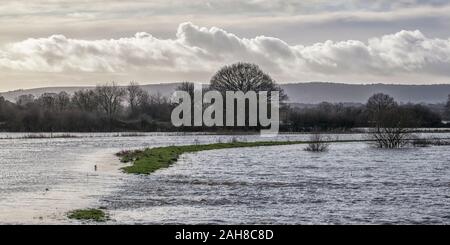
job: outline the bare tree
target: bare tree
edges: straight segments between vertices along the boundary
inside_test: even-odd
[[[27,94],[25,95],[20,95],[16,100],[17,105],[23,106],[27,106],[29,104],[34,102],[35,98],[35,96],[31,94]]]
[[[44,110],[49,111],[55,111],[56,107],[56,100],[57,94],[55,93],[43,93],[37,100]]]
[[[310,137],[308,145],[306,148],[304,148],[305,151],[316,152],[323,152],[328,151],[330,145],[328,141],[319,131],[315,131]]]
[[[399,105],[395,102],[394,98],[386,94],[380,93],[379,93],[372,95],[368,100],[366,106],[370,119],[376,121],[380,118],[377,117],[382,117],[384,113],[385,113],[390,110],[397,107]]]
[[[370,137],[374,140],[376,147],[380,148],[384,148],[391,149],[404,147],[408,142],[412,134],[409,129],[399,125],[390,127],[389,126],[370,129]]]
[[[56,99],[55,103],[56,105],[56,109],[59,111],[64,111],[68,109],[70,107],[71,101],[70,95],[67,92],[63,91],[56,95]]]
[[[250,91],[259,92],[264,91],[268,92],[268,98],[271,102],[271,92],[278,91],[279,93],[279,103],[288,99],[284,92],[269,75],[262,71],[259,66],[255,64],[240,62],[222,67],[211,79],[209,89],[218,91],[224,95],[228,91],[239,91],[246,93]],[[249,122],[249,108],[250,106],[248,101],[245,101],[245,123]],[[236,113],[237,109],[237,105],[235,102],[235,114],[234,119],[237,121]],[[224,118],[226,118],[226,113],[224,109]],[[227,102],[225,101],[224,106],[225,107]],[[267,108],[271,108],[269,104]],[[260,128],[260,125],[256,126]]]
[[[168,103],[168,101],[169,101],[167,97],[163,96],[160,92],[155,93],[157,94],[153,94],[150,96],[150,100],[151,104],[154,104],[159,105]]]
[[[450,95],[448,95],[448,99],[445,107],[445,115],[447,119],[450,119]]]
[[[212,90],[216,90],[223,93],[227,91],[241,91],[245,93],[249,91],[256,91],[254,92],[265,91],[269,92],[276,91],[280,91],[280,101],[286,100],[287,98],[283,91],[270,76],[262,71],[257,65],[249,63],[236,63],[231,65],[222,67],[212,78],[210,82],[210,87]]]
[[[5,123],[3,122],[6,118],[5,108],[6,106],[5,107],[6,102],[5,98],[2,96],[0,96],[0,126]]]
[[[150,96],[148,92],[144,91],[144,93],[143,93],[138,96],[137,103],[141,112],[149,105],[151,100]]]
[[[82,111],[87,112],[92,112],[98,109],[98,104],[95,92],[92,90],[80,90],[75,92],[72,98],[72,104],[77,108]]]
[[[411,136],[411,130],[408,128],[413,124],[409,114],[400,108],[393,98],[388,95],[382,94],[376,94],[369,98],[367,105],[367,109],[369,113],[372,126],[369,132],[369,136],[375,143],[378,148],[400,148],[404,146],[408,143],[408,140]]]
[[[131,116],[135,116],[138,112],[141,105],[144,102],[143,98],[149,97],[144,95],[147,93],[140,87],[138,83],[132,82],[127,86],[127,93],[128,103],[130,108]]]
[[[120,108],[123,99],[126,93],[126,91],[118,86],[113,82],[102,86],[97,86],[95,90],[97,101],[99,105],[105,114],[108,120],[110,128],[111,129],[113,122]]]

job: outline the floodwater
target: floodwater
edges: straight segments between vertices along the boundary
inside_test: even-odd
[[[364,143],[344,143],[332,144],[328,153],[310,153],[302,150],[302,145],[279,146],[217,150],[186,154],[172,167],[158,171],[148,176],[129,175],[120,172],[121,164],[113,154],[121,150],[170,145],[228,142],[235,138],[243,141],[274,140],[253,135],[239,136],[159,134],[145,134],[138,136],[131,136],[112,134],[77,134],[72,138],[41,138],[29,139],[22,134],[0,134],[0,224],[54,224],[77,223],[64,217],[68,211],[79,208],[106,208],[111,217],[110,224],[337,224],[385,224],[450,224],[450,153],[447,146],[394,150],[384,150],[374,149]],[[309,135],[279,135],[276,140],[307,140]],[[348,135],[329,135],[333,139],[361,139],[364,135],[352,134]],[[450,137],[450,134],[440,133],[432,136]]]

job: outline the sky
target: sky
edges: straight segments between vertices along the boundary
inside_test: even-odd
[[[317,81],[349,83],[375,83],[420,84],[450,83],[450,0],[332,0],[296,0],[227,0],[156,0],[152,1],[136,0],[127,1],[115,0],[34,0],[22,1],[0,0],[0,91],[53,86],[85,86],[113,81],[124,84],[134,81],[142,84],[185,81],[207,82],[221,66],[241,61],[256,63],[279,83]]]

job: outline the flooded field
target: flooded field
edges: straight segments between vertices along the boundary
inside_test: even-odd
[[[148,176],[125,175],[118,170],[122,165],[113,154],[119,150],[169,145],[228,142],[236,138],[241,141],[272,140],[254,135],[244,136],[149,134],[134,136],[111,134],[77,134],[73,137],[63,138],[32,138],[22,134],[0,134],[0,223],[26,224],[30,223],[47,224],[75,223],[64,217],[66,212],[77,208],[106,207],[111,216],[111,224],[127,223],[162,224],[167,223],[212,224],[333,224],[364,223],[450,224],[450,154],[448,146],[441,146],[396,150],[376,150],[363,143],[340,143],[332,145],[329,152],[316,154],[303,151],[301,145],[215,150],[183,155],[177,164]],[[307,140],[309,135],[280,135],[275,140]],[[363,134],[329,135],[334,139],[361,139],[365,135]],[[432,136],[450,137],[450,134],[440,133]]]

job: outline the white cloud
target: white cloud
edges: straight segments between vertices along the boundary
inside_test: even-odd
[[[402,0],[398,1],[382,0],[316,0],[312,1],[284,0],[188,0],[154,0],[150,1],[140,0],[123,1],[119,0],[34,0],[24,1],[2,0],[0,6],[0,45],[10,42],[16,42],[31,37],[45,37],[57,33],[80,39],[92,39],[115,38],[127,36],[140,31],[147,31],[158,37],[173,38],[173,30],[180,22],[193,21],[202,26],[217,26],[244,37],[263,35],[279,37],[291,44],[320,42],[326,39],[337,40],[355,39],[360,40],[402,30],[421,30],[428,35],[443,38],[450,36],[450,2],[446,0]]]
[[[299,51],[312,69],[318,72],[322,70],[339,74],[351,72],[364,72],[370,74],[383,74],[388,75],[402,73],[406,72],[411,73],[437,73],[434,75],[450,75],[450,71],[443,71],[439,72],[433,67],[450,65],[450,40],[436,39],[430,39],[423,35],[419,30],[414,31],[401,31],[395,34],[382,36],[381,38],[372,38],[366,43],[352,40],[343,42],[336,42],[328,41],[324,43],[320,43],[307,47],[300,48]]]
[[[54,35],[46,38],[30,39],[9,44],[0,49],[0,70],[28,73],[37,72],[61,73],[70,72],[92,73],[109,74],[117,73],[123,75],[150,74],[154,71],[160,73],[201,74],[200,80],[208,80],[203,74],[211,74],[222,65],[240,61],[254,62],[277,78],[290,81],[306,80],[325,77],[336,78],[357,76],[361,78],[368,77],[389,78],[406,74],[422,76],[425,74],[432,78],[448,78],[450,74],[450,39],[433,39],[427,37],[419,31],[401,31],[394,34],[371,38],[367,41],[350,40],[337,42],[327,41],[305,46],[301,45],[289,45],[282,40],[271,37],[260,36],[252,38],[243,38],[216,27],[209,28],[201,27],[188,23],[184,23],[179,25],[175,39],[160,39],[143,32],[132,37],[116,39],[90,40],[71,39],[61,35]]]

